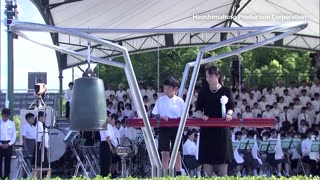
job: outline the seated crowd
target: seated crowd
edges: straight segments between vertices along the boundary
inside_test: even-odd
[[[312,141],[320,140],[319,130],[320,116],[320,82],[318,79],[313,85],[309,86],[306,81],[302,81],[299,88],[295,81],[290,82],[290,86],[286,88],[281,80],[276,87],[268,86],[261,91],[256,87],[249,89],[243,88],[240,93],[237,89],[232,89],[234,100],[234,107],[233,118],[275,118],[277,123],[273,129],[269,128],[233,128],[232,135],[232,140],[235,144],[238,142],[244,142],[251,139],[255,141],[250,148],[242,149],[238,146],[234,146],[234,151],[235,163],[229,166],[229,171],[230,175],[263,175],[267,173],[272,173],[278,176],[287,176],[305,173],[319,176],[320,168],[319,152],[316,153],[311,150]],[[113,90],[112,85],[109,85],[105,91],[107,104],[106,110],[113,121],[111,124],[114,129],[111,141],[113,146],[116,147],[121,137],[126,137],[131,140],[135,140],[140,130],[134,128],[126,127],[125,120],[128,118],[138,117],[135,106],[131,100],[131,94],[130,89],[125,90],[124,85],[120,84],[117,91]],[[197,176],[201,176],[201,164],[197,163],[197,138],[198,134],[197,127],[191,128],[185,130],[185,136],[183,142],[183,158],[185,165],[185,170],[193,170]],[[141,82],[139,85],[144,104],[149,117],[152,117],[152,110],[158,97],[163,95],[161,87],[157,93],[151,84],[145,89]],[[273,151],[261,152],[260,145],[261,141],[277,141]],[[281,145],[282,140],[291,138],[300,140],[299,145],[285,148]],[[198,93],[198,89],[195,89],[189,113],[190,118],[193,116],[195,104],[197,100]],[[157,141],[156,130],[155,131],[155,137]]]

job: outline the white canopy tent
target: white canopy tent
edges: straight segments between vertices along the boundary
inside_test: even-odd
[[[184,28],[194,28],[252,26],[268,26],[281,24],[292,21],[308,21],[308,27],[299,33],[287,37],[280,41],[266,45],[270,47],[281,47],[313,51],[320,50],[319,5],[319,0],[310,0],[306,1],[298,0],[225,0],[215,1],[201,0],[197,1],[189,0],[166,0],[162,1],[152,0],[142,0],[132,1],[120,0],[116,1],[104,0],[32,0],[43,16],[47,24],[61,27],[76,28],[84,28],[81,30],[89,32],[101,38],[115,42],[127,48],[130,54],[161,49],[191,46],[197,46],[216,42],[246,33],[242,32],[209,33],[205,32],[195,33],[148,34],[140,33],[127,33],[125,29],[139,29]],[[67,48],[79,51],[87,51],[87,42],[79,38],[68,35],[52,34],[53,43]],[[84,64],[86,60],[70,55],[65,55],[57,53],[58,62],[60,70]],[[98,44],[92,44],[92,54],[100,57],[111,58],[118,56],[120,54]],[[250,39],[242,42],[241,44],[245,45],[266,39],[266,35]],[[111,33],[109,29],[124,29],[123,32]],[[274,32],[267,35],[271,37],[280,32]],[[233,20],[229,17],[235,17]]]

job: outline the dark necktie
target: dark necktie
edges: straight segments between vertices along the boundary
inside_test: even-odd
[[[288,121],[287,117],[287,113],[285,113],[285,121]]]

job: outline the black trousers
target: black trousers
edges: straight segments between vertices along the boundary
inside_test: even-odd
[[[66,113],[65,117],[68,119],[69,119],[70,111],[70,102],[66,102]]]
[[[110,171],[111,159],[112,155],[108,142],[104,141],[100,142],[100,168],[101,176],[103,177],[107,177],[109,175]]]
[[[0,177],[3,179],[9,178],[11,165],[12,148],[12,146],[10,146],[6,149],[0,148]],[[4,159],[4,166],[5,164],[4,171],[4,177],[2,174],[2,167],[3,157]],[[2,144],[7,144],[10,142],[8,141],[1,141]]]

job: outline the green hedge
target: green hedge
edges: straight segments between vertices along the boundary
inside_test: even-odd
[[[217,177],[207,178],[203,177],[199,178],[194,178],[192,179],[205,180],[248,180],[319,180],[320,178],[320,177],[314,176],[316,177],[300,176],[293,176],[289,178],[284,177],[278,178],[274,176],[270,177],[258,176],[254,177],[250,176],[242,177],[226,176],[228,177]],[[178,177],[174,177],[176,178],[171,177],[157,178],[153,178],[156,180],[167,180],[171,179],[180,180],[188,180],[191,178],[187,176],[180,176]],[[118,178],[116,179],[135,180],[141,180],[141,178],[135,178],[129,177],[127,178]],[[69,180],[84,180],[89,178],[79,177],[74,177]],[[97,177],[92,180],[96,180],[109,179],[111,178],[103,178],[99,176],[97,176]],[[59,180],[62,178],[50,178],[55,180]]]

